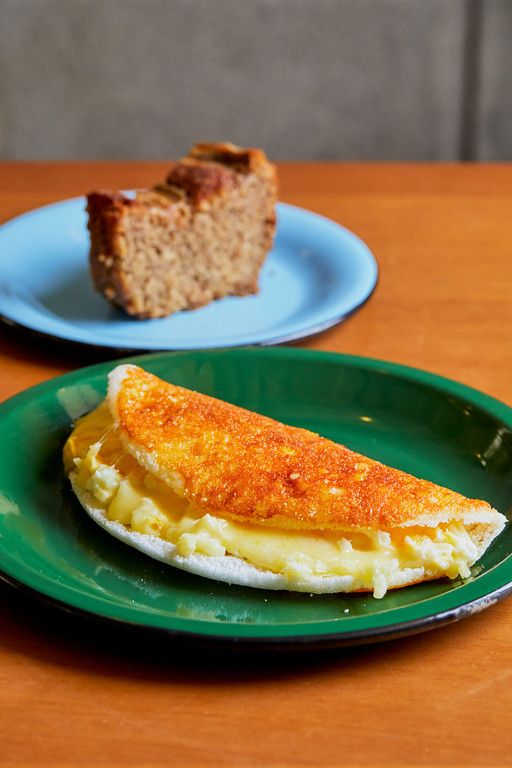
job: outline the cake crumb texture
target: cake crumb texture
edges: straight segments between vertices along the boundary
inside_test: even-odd
[[[92,192],[87,198],[88,226],[90,234],[90,269],[95,288],[112,304],[141,319],[164,317],[177,311],[196,308],[228,295],[242,296],[257,293],[259,272],[272,243],[275,230],[275,206],[277,194],[277,181],[275,168],[260,149],[244,149],[228,143],[208,144],[196,144],[170,171],[165,181],[150,189],[138,191],[133,199],[119,192],[105,191]]]

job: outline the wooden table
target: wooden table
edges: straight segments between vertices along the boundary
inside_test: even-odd
[[[478,615],[434,632],[370,647],[311,655],[230,657],[188,652],[150,640],[133,647],[129,638],[54,612],[2,585],[0,589],[0,765],[93,765],[328,766],[471,766],[512,764],[512,731],[508,720],[512,710],[512,598]],[[396,361],[452,377],[511,403],[512,257],[512,166],[321,164],[281,164],[282,199],[334,218],[360,234],[373,250],[381,267],[379,286],[370,301],[345,323],[303,344],[311,348],[359,354]],[[151,183],[164,175],[166,163],[14,164],[0,166],[0,219],[5,219],[36,206],[102,186],[127,188]],[[44,379],[111,356],[35,339],[10,328],[0,327],[0,400]]]

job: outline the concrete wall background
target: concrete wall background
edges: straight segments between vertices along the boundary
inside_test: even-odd
[[[242,144],[263,146],[275,159],[512,159],[512,0],[0,0],[0,157],[16,159],[172,158],[181,155],[195,140],[226,139]]]

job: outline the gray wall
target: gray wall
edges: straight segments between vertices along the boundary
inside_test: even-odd
[[[275,159],[512,159],[512,0],[0,0],[0,156],[13,159],[88,158],[167,158],[179,156],[197,139],[228,139],[241,144],[264,146]]]

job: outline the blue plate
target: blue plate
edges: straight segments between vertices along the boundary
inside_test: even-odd
[[[275,244],[261,273],[259,295],[247,297],[228,297],[193,311],[181,312],[164,319],[138,321],[113,308],[93,290],[88,271],[88,238],[83,198],[75,198],[37,209],[12,220],[0,227],[0,314],[3,319],[41,333],[70,341],[123,350],[178,350],[278,343],[300,339],[331,327],[358,308],[371,294],[376,284],[378,271],[376,261],[365,244],[342,226],[311,212],[285,204],[278,204],[278,224]]]

